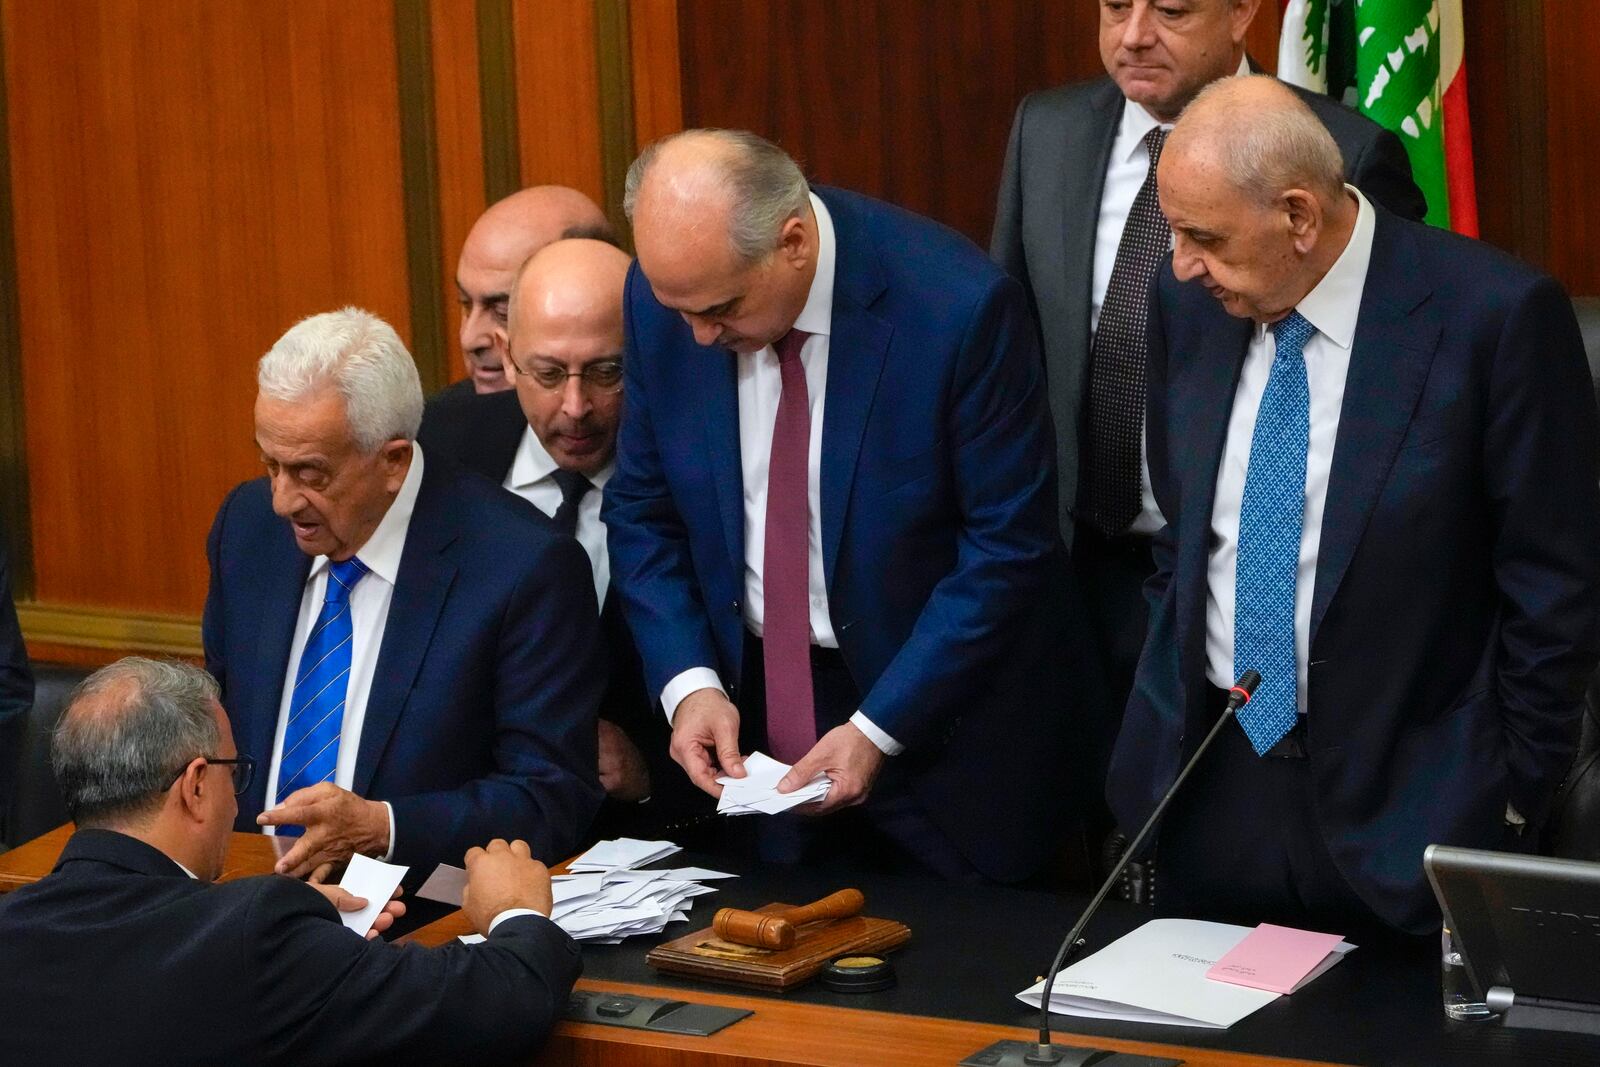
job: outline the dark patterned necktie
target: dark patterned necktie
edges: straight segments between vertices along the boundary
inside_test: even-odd
[[[570,536],[575,536],[577,527],[579,508],[582,498],[592,487],[592,483],[580,472],[558,468],[552,475],[562,493],[562,501],[553,518],[555,523],[562,531]]]
[[[772,755],[789,764],[804,756],[817,741],[810,659],[809,550],[809,507],[808,468],[810,425],[808,389],[800,353],[808,333],[793,329],[775,343],[782,382],[770,453],[762,571],[764,671],[768,741]]]
[[[1133,202],[1120,239],[1092,345],[1088,411],[1089,433],[1088,464],[1085,480],[1088,517],[1097,529],[1111,537],[1125,532],[1141,511],[1141,458],[1145,396],[1146,324],[1149,287],[1157,267],[1170,250],[1170,229],[1157,200],[1156,169],[1167,132],[1157,126],[1143,138],[1149,153],[1149,171]]]

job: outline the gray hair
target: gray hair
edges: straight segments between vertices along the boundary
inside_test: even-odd
[[[385,442],[395,439],[414,440],[423,416],[423,395],[415,363],[392,327],[372,313],[351,307],[311,316],[289,329],[259,361],[257,380],[261,394],[280,401],[295,401],[331,381],[345,402],[347,423],[357,447],[365,454],[376,453]]]
[[[1213,143],[1211,149],[1231,184],[1260,205],[1270,205],[1287,189],[1302,188],[1333,199],[1341,194],[1345,176],[1342,155],[1331,134],[1306,103],[1285,86],[1279,107],[1252,107],[1247,114],[1240,114],[1233,99],[1241,89],[1254,87],[1257,81],[1277,81],[1265,75],[1222,78],[1206,86],[1184,111],[1205,113],[1203,135]]]
[[[102,825],[158,807],[161,795],[184,765],[198,756],[215,755],[222,739],[211,708],[220,693],[216,682],[205,670],[179,662],[128,656],[94,672],[78,686],[52,736],[52,767],[70,816],[81,825]]]
[[[750,132],[741,130],[702,129],[682,131],[647,146],[631,165],[626,176],[623,205],[627,217],[632,221],[641,185],[662,148],[683,137],[711,138],[728,151],[718,165],[721,180],[731,196],[729,220],[730,242],[734,251],[746,264],[762,261],[776,249],[783,224],[790,218],[803,213],[808,203],[809,186],[798,164],[778,146]]]

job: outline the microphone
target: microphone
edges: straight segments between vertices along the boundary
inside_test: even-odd
[[[999,1042],[962,1063],[980,1062],[998,1067],[1048,1067],[1052,1065],[1088,1063],[1082,1054],[1088,1050],[1053,1045],[1049,1025],[1049,1005],[1054,983],[1059,972],[1077,950],[1085,946],[1081,934],[1156,824],[1188,776],[1223,728],[1251,698],[1261,681],[1260,673],[1247,668],[1231,687],[1225,709],[1122,855],[1063,941],[1047,973],[1041,999],[1038,1044],[1030,1048],[1024,1042],[1012,1041]]]

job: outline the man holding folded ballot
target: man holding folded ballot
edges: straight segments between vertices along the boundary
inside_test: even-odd
[[[414,440],[424,407],[415,365],[391,327],[367,312],[351,308],[307,318],[287,332],[259,362],[254,432],[267,475],[235,487],[219,508],[208,543],[211,579],[202,628],[207,666],[219,681],[239,745],[261,760],[261,773],[241,796],[240,826],[299,836],[278,864],[281,873],[312,875],[357,853],[409,866],[419,879],[474,844],[500,836],[524,838],[547,863],[564,858],[577,845],[599,806],[595,715],[604,685],[594,585],[584,550],[531,504],[424,451]]]
[[[700,788],[720,796],[719,777],[746,778],[746,756],[759,749],[794,769],[766,782],[787,794],[823,776],[827,794],[781,815],[752,814],[758,854],[770,862],[855,862],[916,867],[952,879],[1021,880],[1039,869],[1057,843],[1069,791],[1066,687],[1037,680],[1074,677],[1075,632],[1046,593],[1058,556],[1053,458],[1040,359],[1021,289],[965,239],[927,220],[847,191],[812,187],[780,148],[745,132],[692,130],[649,147],[630,168],[625,199],[639,251],[626,293],[625,417],[604,507],[615,586],[638,644],[650,688],[673,726],[671,753]]]
[[[1229,685],[1248,668],[1261,674],[1260,687],[1196,767],[1166,816],[1155,852],[1157,909],[1166,913],[1350,931],[1380,926],[1416,934],[1438,929],[1439,912],[1423,876],[1422,851],[1433,842],[1484,848],[1529,848],[1576,747],[1583,690],[1600,657],[1600,438],[1586,360],[1570,302],[1554,280],[1478,242],[1396,217],[1347,184],[1337,145],[1303,100],[1272,78],[1228,78],[1204,90],[1178,120],[1158,163],[1159,204],[1174,233],[1170,265],[1158,269],[1148,321],[1150,483],[1167,524],[1155,540],[1157,571],[1148,588],[1152,626],[1112,762],[1108,795],[1126,833],[1140,827],[1221,712]]]
[[[53,767],[77,829],[50,876],[0,898],[0,1045],[9,1064],[201,1065],[502,1062],[527,1058],[543,1043],[582,968],[576,944],[551,921],[550,875],[522,842],[496,841],[467,853],[466,915],[488,940],[474,947],[453,943],[434,949],[388,944],[376,938],[405,910],[399,900],[386,904],[364,939],[345,927],[339,913],[361,911],[368,903],[339,888],[272,875],[212,884],[222,871],[240,794],[260,769],[251,754],[238,751],[213,678],[191,666],[130,657],[95,672],[76,691],[52,740]]]

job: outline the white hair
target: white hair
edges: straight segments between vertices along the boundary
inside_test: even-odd
[[[280,401],[296,401],[331,382],[345,401],[347,425],[358,448],[367,455],[377,452],[385,442],[396,439],[414,440],[421,422],[424,402],[420,382],[413,359],[392,327],[372,313],[351,307],[304,318],[285,333],[259,361],[257,379],[261,394]]]
[[[1344,163],[1336,141],[1310,107],[1285,86],[1278,95],[1277,106],[1260,107],[1255,100],[1240,100],[1243,91],[1276,81],[1265,74],[1217,79],[1199,93],[1183,114],[1203,117],[1200,137],[1211,141],[1211,152],[1218,159],[1230,183],[1260,204],[1269,206],[1286,190],[1300,187],[1334,200],[1340,196],[1344,181]]]
[[[647,146],[634,161],[626,174],[623,205],[625,213],[632,222],[640,188],[661,149],[680,138],[710,138],[729,151],[716,164],[720,178],[730,192],[729,235],[733,251],[746,263],[760,262],[777,249],[783,225],[791,218],[804,213],[808,204],[809,186],[799,165],[781,148],[749,131],[710,129],[683,130]]]

